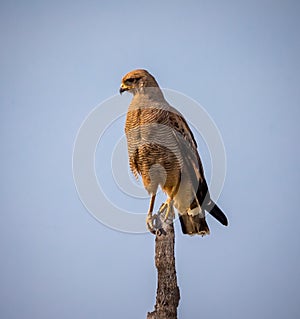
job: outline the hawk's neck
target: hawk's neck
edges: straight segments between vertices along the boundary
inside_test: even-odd
[[[134,94],[133,101],[135,101],[137,103],[153,101],[154,102],[166,103],[166,101],[162,92],[159,87],[146,87],[139,91]]]

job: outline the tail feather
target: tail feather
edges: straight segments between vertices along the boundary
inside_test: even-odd
[[[209,203],[205,208],[206,212],[207,211],[222,224],[226,226],[228,225],[228,221],[227,218],[220,208],[218,207],[216,203],[214,203],[211,199]]]
[[[186,214],[183,215],[179,215],[179,219],[180,221],[183,234],[186,234],[193,235],[197,234],[202,236],[207,235],[210,233],[209,228],[206,222],[205,218],[200,217],[200,213],[194,216]]]

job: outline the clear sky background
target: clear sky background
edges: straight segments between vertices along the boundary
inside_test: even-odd
[[[228,216],[230,225],[227,229],[208,216],[212,235],[205,238],[183,236],[176,223],[176,261],[181,296],[178,318],[245,318],[300,318],[299,182],[300,48],[299,42],[300,20],[300,1],[234,1],[72,1],[1,1],[0,6],[0,99],[1,103],[0,130],[1,155],[0,176],[0,317],[12,319],[43,318],[47,319],[118,318],[140,319],[153,309],[156,286],[156,272],[154,266],[154,238],[151,234],[137,235],[115,231],[101,224],[88,213],[78,197],[72,175],[72,154],[75,137],[83,120],[94,107],[117,92],[123,75],[134,68],[146,68],[156,77],[161,86],[182,92],[202,104],[214,120],[223,137],[227,158],[227,174],[223,191],[218,201]],[[210,161],[204,156],[204,165],[209,173]],[[132,208],[137,206],[132,198]],[[144,211],[149,206],[145,200]]]

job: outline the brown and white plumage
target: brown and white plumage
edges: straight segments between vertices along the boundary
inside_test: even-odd
[[[183,116],[166,101],[154,77],[145,70],[139,69],[128,73],[123,77],[120,89],[120,93],[127,91],[133,94],[133,98],[129,106],[126,120],[125,129],[127,140],[130,167],[135,176],[141,175],[144,186],[151,196],[150,206],[147,219],[149,228],[153,227],[151,221],[154,202],[159,185],[169,197],[164,207],[168,206],[167,213],[172,210],[173,204],[179,213],[183,233],[204,235],[209,233],[209,229],[205,219],[205,209],[223,224],[227,226],[227,218],[215,203],[211,200],[194,136]]]

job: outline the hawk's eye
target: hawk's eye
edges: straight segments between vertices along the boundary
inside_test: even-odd
[[[130,78],[128,79],[124,82],[131,84],[136,80],[134,78]]]
[[[126,79],[125,83],[130,85],[131,84],[138,82],[141,78],[142,77],[134,77]]]

